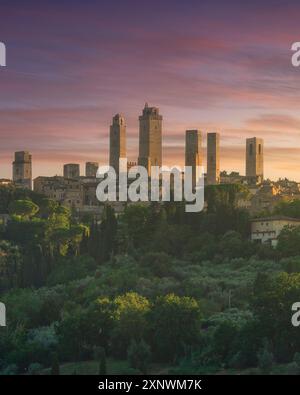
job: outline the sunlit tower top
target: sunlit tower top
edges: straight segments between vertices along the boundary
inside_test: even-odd
[[[150,170],[151,166],[162,166],[162,117],[159,113],[159,108],[155,107],[149,107],[147,102],[139,119],[139,153],[138,164],[147,168],[148,173],[150,176]]]

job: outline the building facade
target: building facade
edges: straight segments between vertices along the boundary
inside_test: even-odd
[[[80,165],[78,164],[65,164],[64,167],[64,171],[63,171],[65,179],[66,178],[79,178],[80,176]]]
[[[96,177],[98,168],[99,166],[98,162],[86,162],[85,169],[85,175],[86,177],[90,177],[92,178]]]
[[[150,176],[151,166],[162,166],[162,117],[159,113],[159,109],[155,107],[149,107],[147,103],[146,103],[142,114],[139,118],[139,153],[138,164],[145,167]]]
[[[79,178],[65,178],[60,176],[48,177],[43,177],[41,176],[34,179],[34,191],[38,193],[43,194],[49,198],[54,200],[63,205],[70,208],[81,209],[83,206],[84,199],[83,192],[83,188]]]
[[[278,242],[278,237],[280,233],[285,226],[292,227],[300,226],[300,219],[291,218],[283,216],[275,216],[271,217],[267,217],[259,218],[251,220],[251,240],[260,243],[264,244],[265,243],[273,245],[271,246],[276,246]]]
[[[32,157],[30,153],[26,151],[21,151],[19,152],[15,152],[15,156],[13,164],[13,180],[16,185],[27,189],[32,189]]]

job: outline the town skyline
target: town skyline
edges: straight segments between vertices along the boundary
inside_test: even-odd
[[[241,173],[235,170],[229,171],[220,169],[220,132],[204,132],[198,129],[191,129],[185,130],[185,137],[183,165],[178,163],[170,165],[164,161],[163,152],[163,134],[162,125],[163,117],[158,107],[149,106],[146,102],[139,119],[139,130],[138,134],[139,146],[138,156],[134,158],[128,158],[127,131],[126,118],[119,112],[112,117],[110,128],[108,156],[107,162],[84,161],[85,171],[83,175],[81,165],[78,161],[63,163],[63,174],[51,174],[52,177],[61,176],[65,178],[96,177],[97,167],[103,165],[109,165],[114,168],[117,174],[119,173],[119,159],[126,159],[128,168],[138,165],[145,167],[149,175],[151,166],[164,166],[175,167],[192,166],[194,170],[196,166],[203,166],[207,179],[208,184],[221,184],[220,173],[236,173],[247,179],[249,184],[261,184],[264,180],[264,139],[256,137],[246,138],[244,163],[245,171]],[[12,177],[6,178],[0,176],[0,180],[11,180],[18,183],[25,181],[26,188],[31,186],[32,181],[37,178],[48,176],[44,174],[34,176],[32,154],[29,150],[14,151],[14,159],[12,163]],[[206,145],[202,144],[206,136]]]
[[[218,135],[218,169],[219,173],[238,173],[242,176],[247,176],[247,160],[248,142],[254,139],[261,140],[264,145],[264,139],[257,136],[247,137],[243,140],[244,147],[243,158],[243,168],[241,172],[239,169],[226,169],[222,167],[223,156],[222,155],[222,133],[213,131],[203,131],[203,129],[198,129],[194,128],[185,130],[182,134],[183,143],[181,147],[183,151],[183,155],[179,159],[179,163],[172,163],[165,159],[164,138],[163,140],[164,132],[162,125],[163,117],[158,107],[150,107],[146,101],[142,114],[148,109],[157,111],[161,119],[160,132],[162,141],[159,143],[162,159],[161,165],[170,166],[178,166],[182,167],[187,164],[186,153],[187,145],[186,134],[190,132],[195,132],[199,133],[200,144],[197,149],[197,153],[200,161],[204,168],[205,173],[207,173],[208,144],[209,136]],[[14,151],[14,154],[18,154],[27,153],[30,157],[30,161],[32,165],[30,178],[33,180],[38,177],[60,176],[72,178],[74,176],[66,176],[65,166],[76,166],[76,177],[83,176],[87,176],[87,165],[105,165],[109,164],[116,168],[116,164],[110,160],[112,145],[112,136],[107,135],[108,147],[106,155],[106,160],[84,160],[64,161],[62,163],[58,172],[50,174],[39,174],[37,169],[34,166],[34,158],[32,161],[32,151],[26,150]],[[124,123],[124,143],[125,151],[114,159],[117,163],[119,158],[126,157],[129,165],[138,164],[140,160],[140,147],[141,138],[139,130],[136,137],[138,146],[136,156],[128,156],[128,152],[132,152],[130,145],[127,143],[128,137],[126,117],[120,111],[112,117],[111,124],[108,128],[111,132],[115,119],[121,118]],[[11,166],[11,175],[7,177],[0,175],[0,179],[15,179],[13,168]],[[262,168],[262,174],[265,174],[264,170],[265,166],[265,161],[263,161]],[[275,181],[264,175],[262,179]],[[147,167],[145,163],[141,162],[140,165]],[[262,156],[265,157],[265,149]],[[14,164],[14,158],[10,163]],[[137,119],[141,118],[140,115]],[[297,182],[297,180],[291,180]]]

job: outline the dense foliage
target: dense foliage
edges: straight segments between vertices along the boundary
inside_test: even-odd
[[[8,327],[0,329],[0,369],[3,374],[29,373],[37,374],[47,367],[58,374],[61,363],[96,359],[100,372],[106,372],[106,358],[127,359],[132,371],[147,373],[152,362],[173,366],[173,373],[208,373],[222,370],[256,368],[259,372],[268,373],[279,364],[285,364],[296,371],[299,363],[300,342],[297,329],[291,325],[291,305],[300,299],[300,242],[299,229],[286,229],[282,232],[277,249],[250,243],[249,238],[249,214],[236,206],[236,194],[247,193],[243,189],[227,186],[219,189],[215,187],[207,190],[207,212],[187,214],[182,203],[142,205],[129,205],[121,216],[116,217],[112,208],[107,205],[100,222],[91,221],[83,223],[70,211],[51,200],[19,193],[5,207],[12,217],[7,226],[2,229],[0,245],[0,300],[6,304],[8,316]],[[286,205],[275,210],[288,210]],[[5,202],[6,194],[0,200]]]

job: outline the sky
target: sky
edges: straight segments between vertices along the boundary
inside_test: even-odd
[[[184,161],[184,141],[186,129],[199,129],[203,131],[205,149],[207,132],[219,132],[221,136],[221,170],[245,172],[245,138],[254,136],[263,138],[265,147],[265,176],[271,178],[286,177],[300,181],[300,69],[291,65],[291,44],[299,39],[300,2],[271,0],[244,2],[233,0],[222,1],[212,0],[109,0],[41,0],[37,1],[1,0],[0,13],[0,41],[5,43],[7,52],[7,67],[0,67],[0,178],[11,177],[11,165],[14,151],[27,150],[33,154],[33,176],[62,174],[63,163],[80,163],[83,174],[85,161],[97,161],[104,165],[108,161],[109,127],[113,116],[118,112],[124,114],[127,125],[127,156],[130,161],[138,157],[138,118],[146,102],[159,108],[163,118],[163,162],[168,165],[182,165]]]

